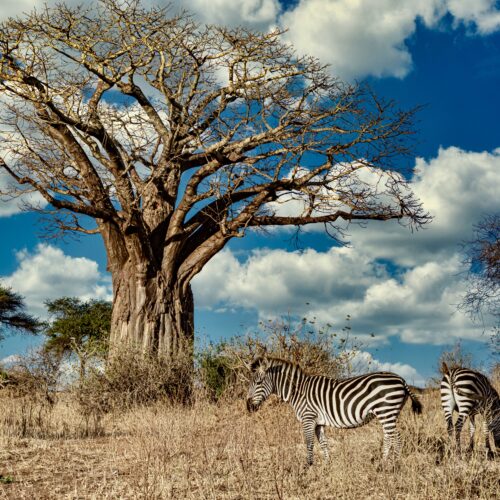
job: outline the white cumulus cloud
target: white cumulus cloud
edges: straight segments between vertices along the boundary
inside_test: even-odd
[[[72,257],[65,254],[61,249],[45,244],[39,244],[32,253],[22,250],[17,253],[18,267],[11,275],[0,277],[3,284],[12,287],[15,292],[24,296],[27,309],[30,313],[43,317],[47,315],[44,301],[65,296],[76,296],[83,300],[96,299],[111,300],[112,296],[110,278],[100,273],[96,262],[84,257]]]
[[[197,19],[203,22],[232,26],[240,25],[264,31],[278,25],[288,30],[287,38],[300,53],[313,55],[332,65],[332,73],[345,79],[360,78],[370,75],[403,77],[412,69],[412,58],[406,42],[414,35],[418,19],[432,29],[447,15],[451,16],[455,28],[463,23],[472,34],[487,35],[500,30],[500,12],[494,0],[300,0],[287,9],[279,0],[187,0],[183,2],[174,0],[172,10],[182,8],[192,11]],[[0,19],[30,11],[33,7],[42,8],[46,4],[53,6],[57,0],[3,0]],[[144,5],[169,5],[165,0],[144,0]],[[66,0],[71,5],[90,4],[90,0]]]
[[[423,17],[429,23],[435,21],[434,8],[435,1],[381,0],[375,2],[368,0],[301,0],[294,9],[284,14],[281,19],[281,24],[289,28],[289,39],[300,53],[311,54],[332,65],[333,73],[347,79],[370,75],[403,77],[411,70],[412,60],[404,41],[414,33],[417,17]]]
[[[336,329],[342,328],[346,316],[350,315],[354,335],[367,344],[386,342],[390,337],[397,336],[406,342],[417,343],[446,344],[461,338],[483,340],[483,330],[455,308],[465,288],[460,276],[461,264],[458,255],[448,261],[430,262],[417,266],[393,278],[375,258],[358,249],[335,247],[326,252],[310,250],[303,252],[287,252],[283,250],[256,250],[242,263],[228,249],[215,257],[193,282],[197,306],[214,310],[227,307],[256,310],[262,319],[289,314],[314,318],[320,324],[332,323]]]
[[[271,25],[275,23],[281,10],[280,2],[276,0],[188,0],[180,3],[182,7],[192,10],[203,22],[234,27],[243,25],[257,30],[266,31]]]
[[[465,151],[456,147],[450,147],[445,149],[441,148],[436,157],[427,161],[423,159],[416,159],[416,173],[411,183],[412,190],[434,218],[431,224],[410,236],[408,230],[395,222],[371,222],[363,229],[356,226],[350,226],[351,240],[356,247],[362,248],[366,252],[379,258],[390,259],[402,266],[414,266],[431,261],[446,260],[458,252],[460,244],[471,239],[473,234],[473,225],[479,221],[483,215],[500,211],[500,175],[500,148],[490,151],[477,152]]]
[[[347,314],[352,317],[353,332],[363,340],[371,342],[371,333],[375,334],[375,341],[383,342],[394,336],[411,343],[447,344],[459,339],[487,340],[482,328],[491,326],[491,319],[486,317],[484,325],[476,325],[457,308],[465,291],[460,244],[472,237],[473,226],[483,214],[500,212],[500,176],[500,149],[489,152],[468,152],[453,147],[440,150],[436,158],[429,160],[417,159],[417,172],[410,185],[435,219],[427,228],[414,233],[394,222],[370,223],[365,229],[354,225],[349,228],[352,246],[348,248],[333,247],[325,253],[310,249],[303,252],[263,249],[253,251],[243,260],[227,250],[216,256],[193,282],[198,306],[214,309],[228,307],[255,310],[264,318],[289,313],[303,316],[316,317],[317,321],[341,327]]]
[[[27,191],[23,194],[16,197],[12,197],[6,194],[11,188],[15,181],[4,171],[0,170],[0,217],[7,217],[14,215],[23,211],[23,207],[31,208],[30,207],[44,208],[47,204],[46,200],[37,192],[29,192]]]
[[[288,38],[300,52],[314,55],[324,62],[331,64],[333,73],[346,79],[361,78],[370,75],[380,77],[388,76],[403,77],[412,69],[412,58],[406,42],[415,34],[417,20],[421,20],[428,28],[432,28],[448,14],[452,16],[454,27],[465,24],[471,32],[484,35],[497,31],[500,27],[500,12],[495,5],[495,0],[351,0],[300,0],[293,9],[283,14],[280,19],[281,25],[289,28]]]
[[[3,367],[9,367],[15,365],[21,360],[21,356],[16,354],[13,354],[0,359],[0,366]]]
[[[321,252],[311,249],[301,252],[288,252],[284,250],[254,250],[245,262],[241,262],[227,249],[213,258],[195,279],[193,284],[198,306],[212,309],[224,303],[231,306],[254,308],[266,317],[289,310],[303,312],[316,307],[329,307],[334,300],[337,304],[362,298],[365,289],[382,277],[387,277],[383,267],[369,261],[366,257],[357,255],[351,248],[333,248],[327,252]],[[310,301],[311,307],[305,303]]]
[[[371,353],[364,351],[356,352],[351,362],[351,364],[356,372],[361,374],[364,373],[376,371],[387,371],[395,373],[403,377],[407,383],[421,387],[425,385],[425,380],[423,376],[419,374],[417,370],[412,366],[408,364],[398,362],[394,363],[386,362],[382,362],[373,357]]]
[[[446,0],[446,7],[455,20],[455,24],[463,23],[474,28],[481,34],[489,34],[500,29],[500,12],[497,7],[498,2],[495,0]]]

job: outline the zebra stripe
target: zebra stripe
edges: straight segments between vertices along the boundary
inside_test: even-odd
[[[299,366],[281,359],[264,357],[256,359],[252,364],[253,374],[247,397],[247,408],[249,412],[256,411],[271,394],[275,394],[282,400],[291,404],[295,411],[297,419],[302,423],[307,449],[307,464],[312,465],[313,458],[314,435],[316,435],[325,458],[328,459],[328,449],[324,431],[325,425],[341,428],[354,428],[363,425],[376,417],[381,422],[384,436],[383,459],[387,458],[392,447],[396,456],[400,455],[401,445],[400,434],[395,424],[408,395],[412,401],[412,408],[415,413],[421,413],[422,405],[410,390],[404,379],[395,374],[387,372],[378,372],[340,380],[331,379],[324,376],[313,376],[305,374]]]
[[[485,443],[488,455],[492,457],[493,453],[490,444],[489,433],[492,432],[496,448],[500,448],[500,398],[497,392],[493,387],[486,376],[476,371],[464,368],[454,368],[450,370],[444,362],[442,367],[443,377],[441,384],[441,401],[446,421],[448,434],[452,439],[454,431],[457,448],[460,449],[460,434],[466,419],[469,418],[470,426],[470,439],[468,451],[472,451],[474,447],[475,417],[480,413],[484,419],[483,428],[485,436]],[[457,420],[453,426],[453,412],[458,411]]]

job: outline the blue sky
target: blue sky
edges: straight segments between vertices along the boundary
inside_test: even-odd
[[[460,243],[471,238],[473,225],[484,214],[500,211],[500,136],[498,124],[500,76],[500,14],[494,1],[438,0],[299,0],[284,5],[275,0],[190,0],[183,3],[202,21],[233,25],[242,24],[262,30],[278,25],[290,28],[286,36],[300,52],[311,53],[331,65],[331,71],[347,80],[368,80],[378,94],[394,99],[403,107],[426,105],[418,116],[418,141],[413,162],[417,170],[411,185],[435,220],[429,227],[415,234],[393,223],[377,223],[349,229],[350,247],[339,248],[315,226],[303,232],[298,248],[290,230],[274,230],[266,235],[254,233],[234,241],[195,278],[196,329],[200,337],[216,340],[256,328],[259,320],[286,314],[315,316],[319,322],[330,323],[340,331],[349,313],[352,330],[364,343],[365,359],[372,359],[372,366],[398,371],[410,381],[420,383],[434,374],[439,353],[459,340],[474,354],[478,362],[488,363],[489,351],[483,325],[476,325],[455,309],[465,289],[461,273]],[[65,241],[41,239],[39,219],[34,213],[19,213],[14,203],[0,200],[0,278],[25,296],[31,311],[43,315],[43,300],[64,295],[107,298],[110,294],[110,280],[107,274],[104,249],[98,236]],[[0,358],[19,353],[36,340],[29,337],[11,337],[0,343]],[[1,16],[14,15],[44,2],[33,0],[2,3]]]

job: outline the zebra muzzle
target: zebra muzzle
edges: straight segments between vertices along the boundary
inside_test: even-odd
[[[247,409],[249,413],[255,412],[257,410],[257,406],[253,404],[251,399],[247,399],[246,406],[247,404]]]

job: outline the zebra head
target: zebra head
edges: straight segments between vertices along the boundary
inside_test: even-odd
[[[257,411],[261,405],[273,392],[273,382],[269,370],[271,363],[266,357],[258,357],[253,361],[251,366],[252,376],[247,396],[247,408],[249,412]]]

